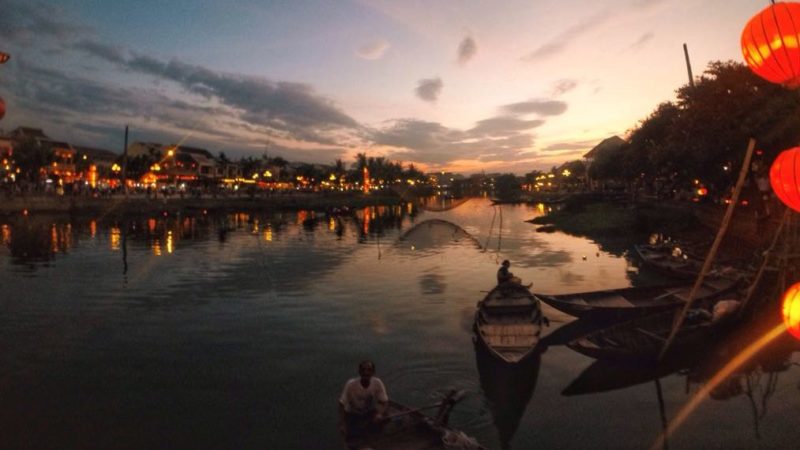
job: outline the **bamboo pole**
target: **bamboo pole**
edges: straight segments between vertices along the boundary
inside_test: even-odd
[[[688,48],[686,43],[684,43],[683,46],[687,69],[689,82],[689,85],[693,88],[695,87],[690,60],[688,52]]]
[[[705,260],[699,275],[690,292],[686,303],[674,323],[671,331],[658,357],[659,361],[664,357],[682,324],[686,314],[692,306],[696,295],[702,285],[705,277],[711,266],[728,227],[740,195],[745,179],[750,167],[750,163],[755,145],[755,139],[750,138],[744,159],[732,197],[722,221],[720,228]]]

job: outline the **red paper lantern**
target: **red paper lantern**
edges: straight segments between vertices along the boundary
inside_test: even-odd
[[[742,32],[741,45],[744,58],[751,70],[759,76],[771,82],[782,84],[792,88],[800,86],[800,3],[774,3],[751,18]]]
[[[789,207],[796,211],[800,212],[800,147],[794,147],[780,153],[773,163],[770,170],[770,180],[772,188],[778,198]]]
[[[2,64],[6,62],[10,59],[10,55],[6,53],[2,52],[0,52],[0,64]]]
[[[788,332],[800,340],[800,283],[796,283],[787,290],[783,297],[782,312],[783,320]]]
[[[0,120],[4,117],[6,110],[6,106],[4,101],[1,96],[0,99]]]

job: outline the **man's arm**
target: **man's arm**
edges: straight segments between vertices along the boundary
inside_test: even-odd
[[[344,407],[344,406],[341,402],[337,402],[338,404],[339,426],[338,424],[340,434],[346,437],[347,433],[346,413]]]
[[[376,411],[375,418],[376,421],[383,419],[388,406],[388,396],[385,387],[379,379],[379,392],[377,396],[376,407],[375,406]]]

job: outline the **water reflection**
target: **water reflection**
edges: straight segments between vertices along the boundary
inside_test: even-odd
[[[477,249],[481,249],[480,242],[468,232],[455,223],[440,219],[430,219],[422,222],[418,223],[406,231],[398,238],[396,246],[401,249],[418,252],[427,253],[434,252],[450,245],[459,245],[463,242],[473,246]]]
[[[297,225],[310,236],[322,230],[332,234],[340,239],[349,233],[358,236],[358,242],[365,243],[372,237],[381,237],[387,230],[401,229],[409,218],[416,215],[416,209],[409,203],[401,206],[370,206],[358,211],[338,210],[331,212],[306,211],[269,213],[247,213],[209,214],[205,211],[175,214],[163,213],[146,217],[135,217],[124,219],[97,217],[84,218],[41,215],[33,214],[19,218],[7,218],[0,225],[0,243],[11,251],[13,264],[26,265],[32,269],[79,245],[82,236],[90,239],[105,238],[110,251],[121,251],[123,236],[135,247],[146,246],[153,256],[168,257],[182,248],[207,241],[209,236],[215,235],[220,243],[225,243],[232,233],[242,231],[261,236],[263,242],[268,244],[279,239],[292,225]]]
[[[597,360],[581,372],[561,393],[565,396],[587,395],[624,389],[650,382],[657,382],[671,376],[683,377],[685,381],[685,394],[690,397],[700,390],[749,344],[758,338],[760,332],[774,323],[769,320],[730,334],[723,339],[699,348],[686,349],[665,359],[657,364],[643,361],[625,361]],[[761,439],[761,423],[767,416],[768,406],[776,391],[779,376],[800,364],[794,363],[792,355],[800,350],[800,343],[785,333],[758,353],[746,363],[731,373],[708,391],[708,399],[724,402],[743,397],[751,414],[754,438]]]
[[[488,402],[502,449],[508,449],[524,415],[535,389],[541,364],[541,353],[536,353],[517,364],[508,364],[500,361],[489,353],[485,346],[476,342],[474,346],[481,388]]]

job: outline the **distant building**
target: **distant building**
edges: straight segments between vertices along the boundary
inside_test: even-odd
[[[625,140],[615,135],[611,137],[607,138],[602,141],[583,156],[586,163],[586,179],[590,188],[595,188],[595,182],[590,178],[589,171],[591,166],[597,156],[605,152],[615,150],[622,146],[628,144]]]
[[[450,172],[441,171],[443,172],[434,172],[426,174],[430,184],[434,187],[445,190],[449,189],[456,181],[464,178],[463,175]]]

